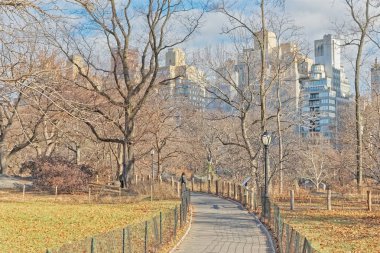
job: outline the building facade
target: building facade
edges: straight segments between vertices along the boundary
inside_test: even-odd
[[[180,101],[184,102],[188,102],[194,106],[198,108],[206,108],[208,101],[206,89],[206,81],[204,73],[195,67],[196,66],[187,65],[184,51],[179,48],[172,48],[167,51],[165,58],[165,65],[159,69],[159,75],[162,82],[164,82],[170,95]]]
[[[315,40],[315,64],[311,66],[311,71],[308,77],[302,80],[301,91],[301,125],[300,130],[303,137],[316,138],[322,137],[330,142],[335,137],[340,125],[339,118],[339,108],[348,103],[351,95],[349,82],[345,74],[344,69],[341,65],[341,43],[339,39],[335,38],[331,35],[325,35],[322,40]]]
[[[379,65],[376,57],[375,62],[371,68],[371,94],[372,100],[380,95],[380,63]]]

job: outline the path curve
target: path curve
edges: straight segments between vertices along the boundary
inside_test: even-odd
[[[193,208],[193,219],[190,231],[183,241],[173,252],[178,253],[248,253],[274,252],[273,247],[266,230],[256,217],[250,214],[238,204],[231,201],[206,194],[198,193],[192,193],[191,197],[191,201]]]

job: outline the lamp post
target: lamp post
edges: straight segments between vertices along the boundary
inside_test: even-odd
[[[264,196],[264,206],[263,204],[264,218],[270,217],[269,216],[269,196],[268,189],[269,169],[269,161],[268,148],[271,142],[271,134],[268,132],[266,131],[262,134],[261,139],[264,146],[264,156],[265,160],[264,165],[265,163],[264,170]]]
[[[154,152],[155,154],[154,149],[152,149],[150,153],[151,155],[151,172],[152,180],[154,180]]]
[[[151,155],[151,201],[153,201],[153,190],[154,174],[154,149],[152,149],[150,153]]]

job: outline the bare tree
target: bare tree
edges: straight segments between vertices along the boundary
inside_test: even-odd
[[[42,102],[45,95],[38,90],[39,86],[50,78],[49,74],[49,70],[44,64],[49,60],[40,56],[42,50],[37,46],[40,41],[37,35],[41,22],[46,16],[38,1],[7,0],[0,2],[0,111],[0,173],[7,173],[8,162],[15,154],[29,146],[35,139],[37,135],[37,129],[43,120],[45,113],[49,110],[51,103]]]
[[[123,153],[123,180],[127,183],[127,177],[132,169],[135,161],[134,149],[135,143],[135,126],[137,114],[141,109],[153,87],[157,84],[160,57],[165,49],[178,45],[186,41],[198,28],[204,10],[194,9],[190,2],[182,0],[175,0],[145,1],[141,6],[135,1],[121,1],[108,0],[101,3],[97,1],[74,0],[70,1],[84,16],[85,21],[75,28],[64,23],[58,28],[64,30],[66,34],[63,38],[50,33],[50,38],[61,50],[75,67],[81,80],[73,82],[76,86],[95,98],[94,102],[81,108],[86,111],[82,117],[97,139],[104,142],[121,144]],[[82,33],[85,29],[95,30],[97,38],[94,42],[91,36]],[[112,133],[102,130],[104,124],[112,126]],[[109,58],[111,65],[101,61],[96,57]],[[103,44],[101,48],[95,48],[96,41]],[[74,19],[79,17],[69,17]],[[100,53],[96,53],[99,49]]]
[[[348,0],[343,0],[347,12],[351,20],[349,24],[346,23],[338,28],[339,33],[343,35],[346,41],[346,45],[352,46],[355,48],[354,69],[355,78],[354,82],[355,90],[355,100],[356,130],[356,176],[358,189],[361,190],[363,179],[363,125],[360,104],[361,95],[360,94],[361,70],[363,63],[363,52],[368,44],[372,40],[373,33],[376,33],[380,20],[379,2],[372,0],[362,0],[358,1]]]
[[[299,168],[298,173],[300,178],[307,179],[311,181],[316,188],[318,190],[322,182],[332,181],[328,179],[330,179],[333,173],[336,168],[337,160],[336,150],[333,149],[328,143],[321,140],[320,144],[314,145],[309,145],[302,151],[300,156],[303,166]]]

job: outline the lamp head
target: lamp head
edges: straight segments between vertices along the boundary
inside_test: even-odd
[[[261,138],[263,145],[266,146],[270,145],[271,141],[271,134],[267,131],[266,131],[262,134]]]

